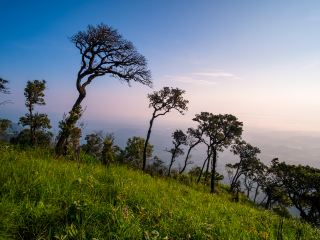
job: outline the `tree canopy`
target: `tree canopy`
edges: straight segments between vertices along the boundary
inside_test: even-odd
[[[237,118],[230,114],[221,114],[215,115],[211,113],[207,112],[201,112],[200,114],[196,114],[195,118],[192,120],[198,123],[198,127],[203,131],[204,135],[203,142],[207,145],[208,149],[207,154],[207,170],[211,161],[211,192],[215,192],[216,161],[217,163],[218,152],[223,150],[223,148],[228,147],[232,142],[241,137],[242,131],[242,122],[239,122]]]

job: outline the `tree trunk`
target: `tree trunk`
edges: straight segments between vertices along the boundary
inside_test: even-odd
[[[212,152],[209,146],[208,145],[207,153],[208,159],[206,173],[204,177],[204,181],[207,182],[209,171],[210,161],[212,154]]]
[[[208,157],[207,157],[204,162],[200,173],[198,178],[197,183],[199,183],[201,179],[202,174],[206,163],[208,159]]]
[[[239,175],[239,169],[241,165],[242,161],[241,159],[240,161],[235,174],[232,180],[230,187],[231,192],[233,192],[235,187],[237,184],[238,180],[241,175],[240,173]]]
[[[142,169],[144,172],[146,168],[147,152],[147,148],[151,133],[151,131],[155,117],[155,112],[154,112],[151,119],[149,123],[149,128],[148,130],[147,135],[144,146],[143,155],[143,164]]]
[[[197,142],[189,147],[184,163],[184,165],[182,169],[179,173],[180,174],[182,174],[185,170],[188,163],[189,156],[191,152],[191,151],[194,147],[200,143],[200,141],[197,141]]]
[[[60,135],[55,148],[55,151],[57,155],[65,155],[67,150],[67,141],[70,135],[70,130],[76,123],[79,120],[80,116],[77,112],[81,106],[81,102],[82,102],[86,95],[85,87],[84,89],[83,86],[79,92],[79,95],[70,112],[69,111],[69,115],[66,120],[65,128],[61,129]]]
[[[259,184],[257,184],[254,197],[254,203],[256,203],[256,199],[258,194],[259,186],[260,188]]]
[[[211,180],[211,193],[214,193],[215,191],[215,179],[216,167],[217,157],[217,153],[216,149],[213,149],[212,162]]]
[[[32,107],[31,103],[30,102],[29,109],[30,125],[30,136],[31,144],[34,146],[36,142],[35,135],[35,129],[33,116]]]
[[[171,169],[173,164],[175,160],[175,158],[176,152],[179,146],[180,145],[176,146],[175,147],[175,148],[172,154],[172,155],[169,167],[167,176],[170,176],[171,172]]]

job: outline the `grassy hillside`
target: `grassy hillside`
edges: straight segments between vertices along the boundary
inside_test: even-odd
[[[181,184],[172,179],[162,179],[154,178],[141,172],[128,169],[124,166],[113,166],[106,168],[98,164],[82,164],[78,167],[77,163],[59,159],[53,159],[49,151],[37,150],[20,151],[9,146],[2,145],[0,151],[0,238],[5,239],[238,239],[277,239],[281,218],[270,212],[257,209],[246,204],[230,202],[228,195],[213,195]],[[282,234],[284,239],[320,239],[320,232],[307,225],[291,219],[284,219]]]

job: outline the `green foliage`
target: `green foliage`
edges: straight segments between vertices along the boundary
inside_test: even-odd
[[[46,87],[46,82],[45,80],[39,81],[41,80],[36,80],[32,81],[28,81],[27,84],[27,85],[24,90],[24,93],[26,100],[25,104],[27,108],[32,110],[34,109],[34,105],[45,105],[44,95],[44,91]]]
[[[154,113],[154,117],[158,117],[159,116],[164,115],[172,110],[176,110],[182,114],[186,111],[188,110],[187,103],[188,105],[189,101],[183,98],[183,93],[184,95],[185,91],[178,88],[175,88],[163,87],[163,89],[156,91],[151,94],[148,94],[149,102],[149,107],[154,109],[155,115]]]
[[[83,112],[83,111],[80,105],[70,111],[68,118],[65,114],[63,120],[62,119],[59,123],[60,132],[59,130],[58,140],[59,139],[55,149],[57,154],[68,155],[73,155],[77,153],[80,149],[80,140],[82,132],[81,129],[82,125],[77,126],[76,124],[78,120],[82,116]],[[63,141],[64,142],[59,144],[59,141]],[[66,137],[62,137],[62,135],[64,136]]]
[[[97,132],[93,133],[86,135],[85,140],[86,140],[86,144],[82,145],[82,149],[88,154],[93,156],[98,159],[101,157],[101,154],[103,146],[103,139],[102,132]]]
[[[260,160],[257,155],[261,152],[259,148],[255,147],[248,143],[242,140],[237,140],[233,146],[232,144],[231,150],[234,154],[239,156],[240,161],[234,164],[226,164],[226,166],[230,180],[230,189],[233,193],[235,189],[239,185],[240,177],[244,177],[243,181],[247,191],[247,197],[249,197],[249,194],[255,183],[256,188],[259,188],[258,180],[264,173],[266,167]],[[255,190],[257,194],[258,189]]]
[[[62,158],[57,160],[52,157],[53,152],[43,149],[32,149],[24,150],[8,145],[0,145],[0,238],[5,239],[132,239],[270,239],[276,239],[279,234],[285,239],[302,239],[311,240],[320,238],[320,232],[309,225],[290,218],[281,218],[272,212],[259,209],[243,203],[235,203],[230,201],[230,195],[223,193],[212,195],[207,193],[197,186],[191,187],[185,186],[173,179],[167,179],[155,178],[141,172],[128,169],[126,166],[116,166],[112,165],[108,168],[103,167],[99,164],[83,164],[79,165],[71,161],[66,161]]]
[[[44,95],[44,91],[46,87],[46,81],[42,80],[43,81],[35,80],[33,81],[28,81],[26,86],[24,90],[24,94],[26,99],[25,105],[28,111],[25,115],[19,119],[19,123],[23,126],[29,126],[29,131],[25,131],[21,134],[26,134],[26,133],[30,134],[29,141],[30,141],[29,145],[34,145],[42,142],[36,137],[46,135],[45,130],[51,128],[50,121],[47,115],[42,113],[33,113],[35,105],[45,105]],[[27,138],[23,138],[24,142]]]
[[[143,158],[143,154],[145,142],[145,139],[141,137],[134,136],[134,137],[128,139],[127,144],[125,148],[125,160],[129,165],[137,168],[141,168],[142,166]],[[147,158],[148,158],[152,157],[153,147],[153,145],[149,144],[147,146],[146,154]]]
[[[171,153],[171,157],[170,164],[168,170],[168,176],[170,175],[173,164],[176,160],[176,158],[184,154],[183,148],[181,148],[182,145],[186,145],[187,143],[187,135],[181,130],[177,130],[172,133],[173,142],[172,140],[173,148],[167,151],[170,153]]]
[[[0,119],[0,136],[1,136],[6,133],[7,129],[9,129],[11,127],[12,123],[10,120],[6,119]]]
[[[24,147],[31,146],[32,144],[31,138],[30,129],[23,129],[18,135],[11,138],[10,141],[13,144],[19,144],[19,145]],[[53,134],[51,132],[47,131],[36,131],[35,134],[37,141],[37,146],[46,147],[51,146]]]
[[[284,161],[280,163],[276,162],[273,166],[275,170],[276,178],[278,180],[278,184],[282,187],[281,189],[285,195],[290,201],[299,211],[302,218],[307,221],[315,225],[320,226],[320,170],[312,167],[299,165],[298,166],[286,164]]]
[[[242,136],[242,128],[243,124],[234,116],[230,114],[221,114],[215,115],[211,113],[207,112],[201,112],[200,114],[196,114],[195,118],[192,120],[198,123],[198,128],[204,135],[203,141],[207,146],[207,168],[206,172],[208,172],[209,164],[211,164],[211,192],[213,193],[215,190],[215,179],[216,165],[218,157],[218,152],[222,151],[231,144]]]
[[[103,146],[101,156],[102,154],[101,160],[104,165],[109,165],[110,163],[114,163],[116,159],[116,151],[117,151],[114,145],[114,138],[113,134],[107,134],[103,141]]]
[[[153,176],[164,176],[166,172],[167,174],[167,169],[163,162],[158,156],[154,156],[147,167],[147,172],[151,174]]]

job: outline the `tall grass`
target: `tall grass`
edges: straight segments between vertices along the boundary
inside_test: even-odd
[[[7,239],[238,239],[320,239],[320,232],[308,225],[293,219],[282,219],[273,213],[255,208],[244,203],[235,203],[229,200],[229,196],[224,194],[214,195],[183,185],[172,179],[166,179],[154,178],[139,171],[135,171],[123,166],[111,166],[107,168],[97,163],[85,163],[79,165],[75,162],[58,159],[54,159],[50,151],[38,149],[22,150],[6,145],[1,145],[0,150],[0,238]],[[278,227],[282,226],[281,233]]]

